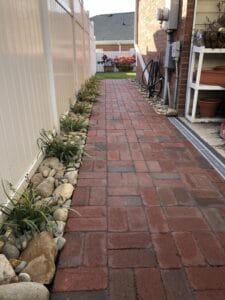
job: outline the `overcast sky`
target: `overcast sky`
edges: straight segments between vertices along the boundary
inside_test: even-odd
[[[135,10],[135,0],[83,0],[84,4],[85,10],[88,10],[90,13],[90,17],[101,14],[106,14],[122,12],[130,12]]]

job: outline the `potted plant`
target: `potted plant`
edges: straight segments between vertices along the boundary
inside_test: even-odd
[[[200,116],[204,118],[210,118],[215,116],[221,102],[221,99],[215,98],[201,98],[203,99],[199,99],[199,108]]]
[[[194,44],[197,46],[204,46],[207,48],[225,48],[225,1],[220,1],[217,3],[218,13],[218,18],[212,21],[207,16],[206,18],[207,22],[205,24],[205,30],[196,30],[194,34]]]
[[[104,54],[102,58],[104,66],[104,72],[113,72],[114,70],[114,61],[110,58],[106,57],[108,56]]]
[[[116,57],[114,60],[114,62],[116,66],[119,70],[120,71],[128,71],[132,70],[133,67],[136,60],[135,59],[135,55],[131,55],[133,56],[126,56]]]
[[[205,29],[203,37],[204,37],[204,41],[206,49],[207,48],[224,48],[225,46],[225,2],[220,0],[217,4],[218,10],[218,18],[212,22],[207,16],[207,21],[209,22],[205,24],[206,29]]]

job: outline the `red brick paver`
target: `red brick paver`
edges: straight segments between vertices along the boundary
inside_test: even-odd
[[[94,105],[87,139],[86,152],[90,155],[83,158],[83,163],[79,173],[78,184],[73,195],[72,206],[81,216],[71,210],[67,223],[65,236],[67,242],[59,257],[57,270],[52,290],[52,299],[84,299],[101,300],[106,299],[125,300],[154,300],[167,299],[176,300],[195,299],[199,300],[216,299],[225,299],[225,182],[196,150],[170,123],[165,116],[157,115],[130,82],[125,80],[107,80],[102,83],[102,95]]]

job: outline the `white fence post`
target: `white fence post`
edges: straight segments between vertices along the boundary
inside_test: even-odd
[[[43,38],[43,42],[46,60],[48,72],[48,76],[50,92],[50,103],[51,107],[50,111],[52,112],[53,120],[56,131],[60,130],[59,129],[59,119],[57,107],[57,102],[55,85],[54,76],[53,63],[51,47],[50,36],[50,32],[48,14],[48,5],[46,0],[42,0],[39,2],[40,4],[41,26],[42,30]]]

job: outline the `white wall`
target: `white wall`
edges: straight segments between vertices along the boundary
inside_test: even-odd
[[[25,175],[37,167],[39,150],[36,142],[41,129],[50,129],[57,128],[60,114],[68,112],[70,101],[74,101],[75,92],[93,72],[90,67],[92,65],[90,51],[85,53],[86,64],[81,64],[84,60],[84,34],[86,38],[86,45],[89,38],[89,49],[93,48],[94,37],[88,35],[84,28],[83,7],[82,1],[78,0],[57,1],[53,0],[9,0],[0,2],[0,18],[1,22],[0,33],[0,92],[0,179],[8,180],[18,187],[23,183]],[[5,196],[0,186],[0,203],[5,202]],[[76,29],[77,19],[80,20],[78,33]],[[87,24],[91,23],[86,19]],[[79,6],[80,11],[76,10]]]
[[[196,7],[196,12],[195,29],[201,29],[205,30],[205,24],[208,23],[207,17],[212,22],[218,18],[218,9],[217,5],[219,1],[220,0],[197,0]]]

